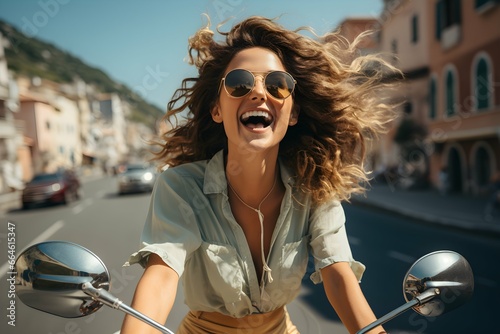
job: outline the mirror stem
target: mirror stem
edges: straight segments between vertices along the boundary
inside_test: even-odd
[[[412,307],[417,306],[423,304],[427,302],[440,293],[439,289],[428,289],[410,301],[395,309],[367,326],[355,333],[358,334],[363,334],[378,326],[382,325],[403,313]]]
[[[85,282],[87,283],[82,284],[82,291],[96,300],[114,309],[120,310],[142,321],[159,330],[163,333],[170,334],[174,334],[174,333],[159,323],[137,311],[131,307],[125,304],[119,299],[107,291],[101,288],[97,289],[89,282]]]

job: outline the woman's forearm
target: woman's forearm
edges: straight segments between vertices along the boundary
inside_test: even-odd
[[[137,286],[131,306],[135,309],[161,324],[164,324],[172,308],[175,298],[179,278],[176,272],[168,266],[156,255],[152,254],[149,258],[148,264]],[[160,333],[152,327],[129,315],[126,315],[121,330],[121,334],[154,333]]]
[[[350,333],[354,333],[364,327],[376,320],[376,316],[374,314],[365,298],[357,280],[348,263],[346,262],[338,262],[322,269],[321,274],[322,274],[324,287],[329,301],[342,321],[344,325]],[[368,333],[373,334],[385,333],[383,328],[379,326]]]

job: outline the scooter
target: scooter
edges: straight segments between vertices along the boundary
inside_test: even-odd
[[[72,318],[90,315],[105,305],[124,312],[154,327],[163,333],[173,334],[173,332],[161,324],[149,318],[121,301],[110,293],[110,274],[104,263],[91,251],[77,244],[61,241],[47,241],[30,246],[20,254],[15,263],[16,273],[16,293],[20,300],[29,307],[61,317]],[[362,334],[396,317],[411,308],[421,315],[434,317],[455,309],[468,301],[473,296],[474,284],[473,273],[467,260],[458,253],[447,250],[441,250],[424,255],[410,267],[403,281],[403,293],[406,303],[390,312],[356,333]]]

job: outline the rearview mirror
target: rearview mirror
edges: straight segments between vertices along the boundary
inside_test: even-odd
[[[404,297],[407,302],[413,299],[429,289],[436,289],[439,291],[433,299],[423,304],[414,306],[413,309],[418,313],[425,316],[437,316],[452,310],[460,306],[468,301],[472,297],[474,289],[474,280],[472,271],[466,259],[456,252],[448,251],[437,251],[424,256],[414,263],[408,271],[404,279],[403,288]]]
[[[83,292],[81,286],[88,282],[97,289],[109,290],[110,285],[109,280],[110,275],[106,267],[98,257],[88,250],[76,244],[59,241],[51,241],[38,244],[29,248],[20,255],[16,262],[16,292],[21,301],[28,306],[55,315],[68,318],[82,317],[97,311],[103,304]]]
[[[358,331],[357,334],[363,334],[378,326],[383,324],[412,308],[418,313],[425,316],[437,316],[454,309],[466,303],[472,296],[474,288],[474,282],[472,270],[465,258],[453,251],[444,250],[430,253],[420,258],[411,266],[406,275],[403,282],[403,291],[406,303],[383,316],[367,326]]]
[[[61,241],[49,241],[36,244],[23,251],[16,261],[16,293],[22,302],[28,306],[60,317],[73,318],[85,316],[95,312],[105,305],[124,312],[150,325],[163,333],[174,334],[167,328],[124,303],[109,292],[110,284],[110,275],[104,263],[91,251],[77,244]]]

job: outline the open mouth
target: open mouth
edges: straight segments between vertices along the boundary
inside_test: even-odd
[[[259,128],[265,128],[271,125],[273,121],[273,119],[271,115],[267,112],[263,111],[250,111],[243,114],[240,119],[242,123],[243,124],[247,127],[252,129]]]

